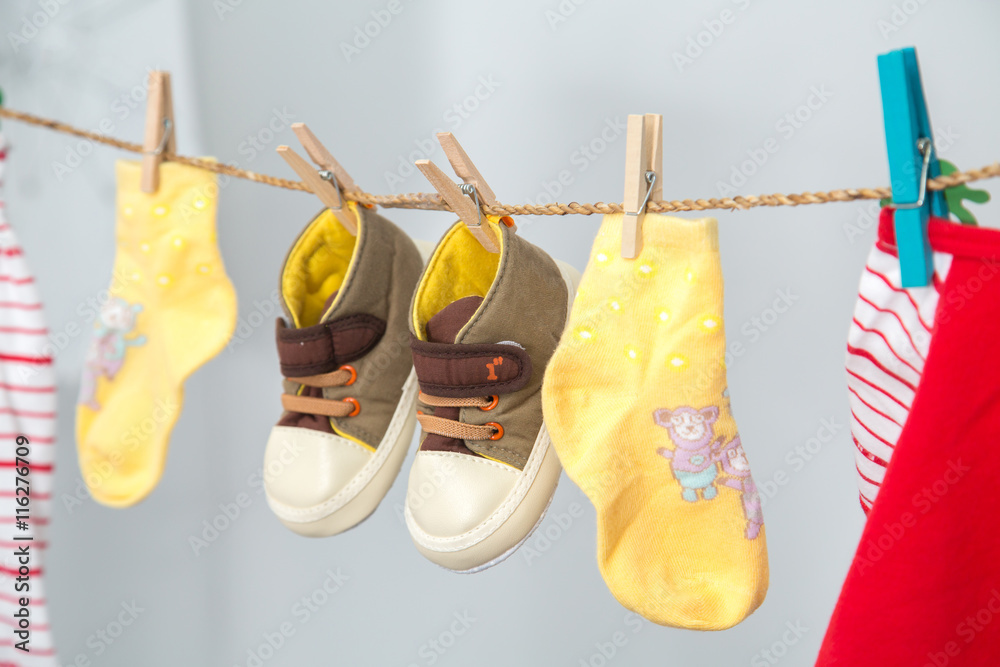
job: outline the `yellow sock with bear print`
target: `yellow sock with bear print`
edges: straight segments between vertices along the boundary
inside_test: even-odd
[[[565,334],[547,369],[543,386],[544,417],[550,436],[567,474],[588,496],[597,510],[597,554],[600,570],[610,590],[623,605],[659,624],[701,630],[721,630],[739,623],[763,602],[768,583],[768,566],[760,501],[730,408],[724,357],[723,284],[715,219],[686,220],[655,214],[645,215],[642,253],[634,261],[621,258],[622,214],[604,216]]]
[[[234,330],[237,313],[236,293],[224,270],[216,239],[216,200],[218,192],[214,173],[171,162],[160,165],[160,187],[153,195],[140,190],[140,163],[120,160],[116,167],[118,184],[116,231],[117,244],[112,283],[95,319],[91,345],[84,365],[76,422],[77,448],[82,475],[93,498],[105,505],[125,508],[141,500],[156,486],[164,467],[170,433],[181,411],[182,383],[191,373],[222,350]]]

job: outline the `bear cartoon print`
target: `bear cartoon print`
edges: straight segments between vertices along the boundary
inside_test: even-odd
[[[94,334],[86,358],[78,402],[96,411],[101,408],[96,397],[98,379],[103,376],[112,381],[124,363],[126,349],[130,346],[144,345],[146,336],[139,335],[131,339],[124,338],[135,328],[137,315],[144,307],[139,304],[130,305],[123,299],[113,296],[101,308],[99,315],[94,324]]]
[[[763,524],[763,516],[761,500],[750,471],[750,465],[738,435],[723,448],[720,460],[725,475],[720,478],[721,483],[740,492],[747,524],[746,531],[747,540],[756,538]]]
[[[709,501],[718,495],[715,483],[718,473],[717,465],[719,450],[724,438],[715,439],[712,424],[718,419],[719,409],[713,405],[699,410],[689,407],[681,407],[671,410],[665,408],[656,410],[653,415],[656,423],[668,429],[671,440],[675,446],[674,451],[661,446],[656,452],[670,461],[673,474],[682,487],[682,496],[686,501],[695,502],[702,498]]]
[[[719,417],[719,407],[713,406],[697,409],[685,405],[672,410],[664,408],[653,411],[654,422],[668,430],[674,449],[659,446],[657,453],[670,461],[673,475],[681,486],[684,500],[691,502],[714,499],[718,494],[717,483],[740,492],[746,523],[745,537],[752,540],[757,537],[763,524],[761,501],[750,471],[750,466],[738,434],[726,444],[724,435],[716,438],[713,425]]]

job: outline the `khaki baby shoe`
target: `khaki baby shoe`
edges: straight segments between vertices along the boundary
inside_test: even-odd
[[[416,246],[401,230],[372,210],[349,203],[359,218],[357,237],[350,235],[330,210],[324,210],[305,228],[287,255],[279,280],[285,319],[277,320],[277,349],[285,384],[281,403],[286,410],[268,439],[264,463],[264,483],[269,506],[290,530],[306,536],[330,536],[348,529],[365,519],[379,504],[397,475],[412,437],[417,386],[408,349],[407,307],[424,263]]]
[[[572,267],[558,263],[537,247],[515,235],[507,226],[489,221],[502,245],[499,255],[487,252],[460,221],[443,237],[423,273],[411,304],[411,349],[420,389],[418,417],[423,433],[410,476],[404,516],[413,540],[422,555],[445,568],[466,572],[483,570],[510,555],[539,523],[553,495],[561,468],[542,419],[541,386],[545,368],[561,337],[580,276]]]

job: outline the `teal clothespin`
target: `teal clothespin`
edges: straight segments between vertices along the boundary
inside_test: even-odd
[[[927,191],[927,179],[940,176],[940,167],[934,151],[933,138],[915,48],[910,47],[879,55],[878,63],[893,200],[889,205],[896,209],[894,224],[901,269],[903,288],[929,285],[934,268],[927,230],[930,215],[947,218],[948,209],[944,191]]]

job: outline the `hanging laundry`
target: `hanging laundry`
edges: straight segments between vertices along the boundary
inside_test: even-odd
[[[901,270],[895,248],[880,237],[872,248],[860,281],[859,294],[848,336],[846,368],[861,505],[866,514],[871,510],[898,439],[909,414],[923,374],[939,302],[941,285],[947,277],[952,256],[941,253],[934,254],[935,274],[931,286],[906,288],[901,287]],[[890,209],[882,209],[883,223],[891,214]]]
[[[430,160],[417,161],[418,168],[460,218],[438,243],[421,277],[411,302],[410,325],[411,350],[419,384],[421,440],[410,474],[404,515],[415,547],[432,562],[457,572],[478,572],[494,566],[511,555],[541,522],[558,484],[561,468],[543,418],[540,393],[545,369],[563,332],[579,281],[579,272],[517,235],[513,218],[484,214],[479,205],[497,206],[495,194],[451,132],[436,135],[452,168],[464,183],[460,188]]]
[[[0,598],[0,613],[8,624],[14,622],[25,598],[30,621],[29,654],[14,646],[25,638],[15,635],[16,628],[9,628],[0,645],[0,664],[22,667],[48,667],[57,665],[47,610],[44,577],[48,527],[52,506],[55,447],[56,388],[47,329],[38,293],[15,233],[6,219],[4,201],[0,198],[0,457],[3,483],[0,504],[5,533],[0,539],[4,554],[0,575],[8,583]],[[4,136],[0,134],[0,186],[4,182],[7,145]],[[22,576],[21,566],[28,567],[27,588],[15,590],[15,578]],[[28,510],[25,529],[15,522],[19,507],[23,511],[26,506]],[[27,549],[26,564],[16,554]],[[20,505],[19,498],[27,498],[26,505]]]
[[[490,252],[464,222],[457,222],[437,245],[412,299],[410,324],[411,349],[420,389],[421,444],[410,473],[405,512],[407,526],[416,548],[429,560],[454,571],[477,572],[501,562],[518,548],[542,519],[558,484],[561,468],[543,419],[541,396],[544,371],[566,326],[580,274],[516,234],[511,227],[494,218],[485,221],[498,252]],[[429,497],[425,489],[439,487]]]
[[[264,483],[268,505],[283,524],[299,534],[316,537],[334,535],[357,525],[373,512],[394,482],[409,448],[415,426],[416,380],[410,356],[402,347],[407,339],[407,308],[424,262],[417,247],[399,228],[375,212],[351,202],[339,216],[327,208],[311,220],[289,249],[279,277],[284,318],[278,319],[276,337],[285,390],[280,399],[285,410],[269,436],[264,456]],[[340,218],[350,216],[357,235],[351,235]]]
[[[1000,360],[994,347],[1000,338],[1000,232],[930,218],[929,239],[938,267],[950,261],[946,275],[929,288],[940,295],[918,383],[914,386],[908,412],[897,409],[889,414],[901,424],[890,463],[871,511],[829,627],[817,665],[913,665],[936,664],[991,665],[1000,653],[1000,633],[984,627],[1000,613],[1000,536],[992,520],[1000,495],[995,479],[1000,466],[1000,450],[991,446],[1000,425]],[[877,250],[891,256],[896,248],[892,210],[886,210],[881,217]],[[897,380],[879,385],[897,393],[902,384]],[[894,302],[907,298],[904,293],[895,292]]]
[[[722,630],[738,623],[762,604],[768,585],[768,566],[761,503],[730,406],[724,359],[723,286],[715,219],[688,220],[647,213],[642,230],[642,250],[632,261],[621,258],[623,215],[614,213],[603,218],[567,329],[547,371],[543,388],[543,405],[552,440],[569,477],[587,494],[597,509],[598,563],[607,586],[623,605],[659,624],[702,630]]]
[[[237,312],[236,294],[224,270],[216,238],[216,179],[210,172],[171,162],[161,165],[158,191],[151,195],[140,191],[140,164],[123,160],[117,164],[117,251],[108,298],[94,323],[93,338],[85,362],[77,411],[77,446],[82,475],[94,500],[112,507],[127,507],[143,499],[156,486],[164,467],[171,430],[181,412],[183,382],[193,372],[221,351],[234,330]]]

